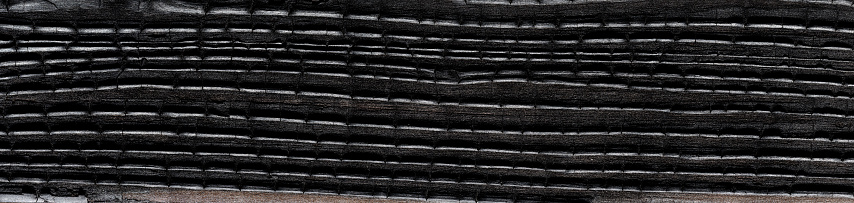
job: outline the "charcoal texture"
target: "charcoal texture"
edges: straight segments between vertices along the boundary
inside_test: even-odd
[[[87,196],[94,201],[123,201],[107,192],[130,188],[257,191],[375,197],[408,200],[450,200],[514,202],[586,202],[612,199],[632,200],[650,194],[798,197],[806,195],[854,200],[854,46],[854,4],[840,0],[244,0],[4,0],[0,18],[0,194],[15,195],[30,194],[63,197]]]

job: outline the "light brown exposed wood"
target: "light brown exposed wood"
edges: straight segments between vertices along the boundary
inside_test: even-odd
[[[317,202],[340,203],[369,203],[376,202],[381,203],[427,202],[426,201],[406,200],[375,198],[359,197],[340,195],[302,194],[278,193],[256,192],[220,191],[177,190],[173,189],[160,189],[143,192],[128,192],[122,194],[123,199],[127,200],[148,201],[162,203],[195,202],[220,203],[232,203],[236,202],[251,203],[278,202],[288,202],[311,203]]]

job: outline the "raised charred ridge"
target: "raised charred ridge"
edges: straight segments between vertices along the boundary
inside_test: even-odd
[[[242,191],[246,194],[265,193],[245,198],[291,198],[266,194],[300,193],[408,200],[453,200],[538,202],[611,201],[659,198],[671,200],[746,200],[763,197],[782,201],[854,199],[854,139],[851,122],[854,117],[854,6],[828,1],[752,1],[472,0],[217,0],[79,1],[15,0],[0,3],[0,176],[0,194],[24,200],[32,195],[54,198],[88,198],[93,201],[125,201],[106,194],[162,188],[153,194],[213,194],[181,190]]]

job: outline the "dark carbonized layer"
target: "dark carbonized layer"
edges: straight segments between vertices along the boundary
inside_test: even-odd
[[[718,198],[717,194],[775,198],[814,194],[818,197],[851,198],[854,191],[854,138],[851,126],[854,17],[851,4],[817,1],[718,1],[420,0],[335,0],[321,1],[5,1],[0,18],[0,105],[3,113],[0,138],[0,178],[3,194],[50,194],[56,196],[98,195],[124,187],[328,193],[396,198],[495,201],[609,201],[661,194],[698,198]]]

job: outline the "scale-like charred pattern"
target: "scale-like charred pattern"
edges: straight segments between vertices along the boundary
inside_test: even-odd
[[[436,201],[452,200],[542,202],[603,201],[854,201],[854,18],[854,4],[844,0],[251,0],[4,0],[0,14],[0,201],[199,201],[365,201]]]

